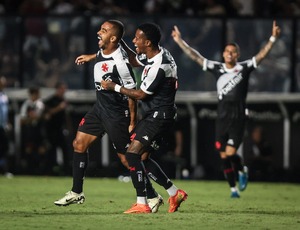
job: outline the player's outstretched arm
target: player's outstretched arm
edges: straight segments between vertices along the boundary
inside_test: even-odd
[[[101,86],[106,90],[114,91],[126,95],[131,98],[137,100],[142,100],[148,96],[145,92],[140,89],[129,89],[121,86],[112,81],[106,81],[102,80],[101,82]]]
[[[188,45],[182,38],[181,36],[181,32],[179,30],[177,26],[174,26],[174,28],[171,35],[172,35],[173,39],[179,46],[187,56],[191,58],[192,60],[196,62],[200,65],[203,66],[203,63],[205,58],[197,51],[193,48]]]
[[[78,56],[75,60],[75,62],[77,65],[81,65],[85,63],[95,59],[97,54],[96,53],[94,54],[87,54]]]
[[[257,64],[258,64],[265,58],[272,48],[273,46],[280,34],[280,27],[277,25],[275,19],[273,22],[272,34],[267,43],[259,52],[255,57]]]

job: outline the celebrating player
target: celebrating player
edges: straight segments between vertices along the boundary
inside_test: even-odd
[[[204,71],[208,70],[216,76],[217,81],[218,103],[218,117],[216,125],[216,139],[215,146],[223,162],[224,170],[224,175],[228,182],[231,189],[231,197],[236,198],[240,197],[239,191],[245,191],[248,180],[248,172],[247,167],[242,165],[241,159],[237,154],[237,150],[242,141],[244,130],[246,117],[245,115],[246,99],[248,88],[249,75],[266,56],[270,51],[278,37],[280,33],[280,28],[273,22],[272,34],[267,44],[251,59],[241,62],[237,62],[240,55],[240,47],[235,43],[228,43],[223,52],[224,63],[209,60],[205,58],[197,51],[191,47],[182,39],[181,34],[177,26],[174,26],[172,33],[173,39],[188,56],[202,67]],[[235,170],[239,171],[239,190],[236,188]]]

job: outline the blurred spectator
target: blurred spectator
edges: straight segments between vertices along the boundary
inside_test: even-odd
[[[249,172],[250,179],[255,180],[269,180],[272,172],[272,149],[270,144],[266,141],[264,131],[261,126],[256,126],[250,131],[250,135],[245,139],[244,144],[244,156],[245,162],[249,167],[250,174]]]
[[[49,146],[47,166],[47,170],[49,174],[63,174],[65,175],[70,174],[70,151],[68,139],[69,131],[69,118],[67,118],[67,108],[68,104],[65,98],[65,93],[67,88],[66,84],[62,82],[58,82],[55,87],[55,93],[48,98],[44,101],[45,105],[45,116],[46,136],[50,146]],[[59,157],[58,152],[62,152],[62,163],[58,162]]]
[[[224,6],[225,5],[223,5],[216,0],[206,0],[206,5],[204,13],[207,15],[224,15],[226,14],[226,10]]]
[[[128,12],[127,8],[123,8],[116,4],[114,0],[102,0],[104,1],[99,1],[97,6],[96,6],[98,9],[98,13],[106,15],[113,15],[115,14],[124,15],[128,14]],[[128,4],[130,4],[129,2]]]
[[[19,7],[19,13],[23,15],[29,15],[27,14],[36,15],[44,15],[48,12],[46,7],[45,2],[44,0],[23,0]]]
[[[254,15],[254,5],[253,1],[256,1],[254,0],[238,0],[238,1],[240,5],[238,9],[238,14],[241,16],[249,16]]]
[[[59,15],[69,14],[73,12],[74,6],[69,0],[53,0],[48,7],[49,12],[53,14],[61,14]]]
[[[9,148],[9,143],[8,132],[11,128],[11,126],[9,122],[8,114],[9,110],[9,101],[7,96],[4,91],[6,84],[6,78],[2,75],[0,78],[0,173],[3,173],[7,175],[7,176],[12,174],[9,172],[8,161],[8,156],[7,156]]]
[[[291,3],[286,0],[273,0],[272,3],[270,11],[270,15],[283,16],[288,16],[293,15],[293,9]]]
[[[47,145],[46,145],[44,132],[43,125],[43,121],[42,117],[44,110],[44,104],[40,98],[40,92],[38,87],[32,87],[28,89],[29,98],[23,102],[20,113],[21,117],[22,149],[22,165],[26,173],[38,175],[45,174]]]

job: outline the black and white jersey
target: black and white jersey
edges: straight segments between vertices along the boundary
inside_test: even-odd
[[[140,89],[149,95],[141,103],[143,111],[145,115],[150,115],[154,117],[169,118],[174,116],[175,108],[175,96],[178,86],[177,67],[175,62],[169,51],[164,48],[160,47],[160,52],[151,59],[147,59],[145,55],[141,55],[137,56],[137,59],[144,68],[141,78],[141,84]]]
[[[109,117],[115,117],[121,115],[129,116],[128,101],[128,97],[120,93],[113,91],[109,91],[104,89],[101,85],[101,80],[108,81],[112,81],[119,85],[129,89],[135,88],[136,84],[132,68],[129,63],[127,54],[120,45],[117,50],[112,53],[113,54],[107,55],[103,54],[101,50],[97,52],[97,62],[94,66],[94,78],[95,86],[96,90],[97,100],[96,104],[98,109],[100,109],[101,113],[105,113]]]
[[[217,82],[217,86],[218,98],[219,101],[245,101],[247,95],[248,89],[248,85],[250,73],[257,67],[256,60],[254,56],[252,59],[247,60],[243,62],[238,62],[234,68],[230,69],[226,68],[225,63],[218,62],[205,59],[204,61],[203,68],[204,71],[208,70],[212,72],[216,78]]]

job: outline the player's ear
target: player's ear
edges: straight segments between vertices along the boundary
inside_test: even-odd
[[[146,40],[145,43],[146,46],[151,46],[151,41],[150,40]]]
[[[110,38],[111,42],[116,42],[117,38],[116,36],[113,36]]]

